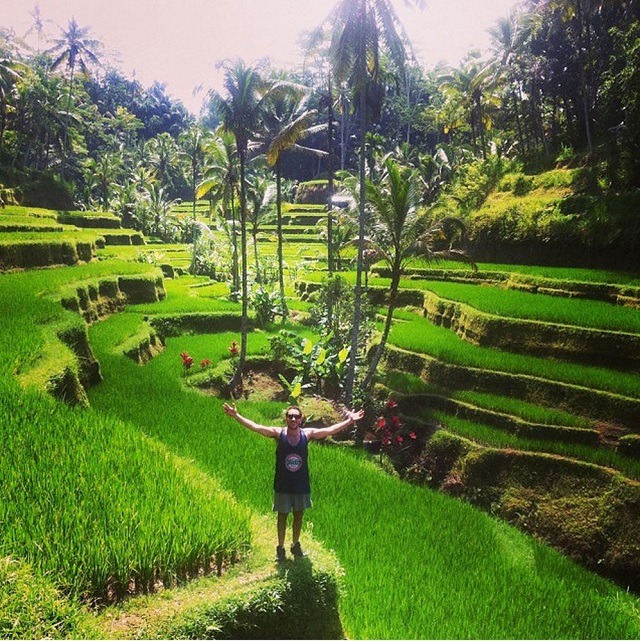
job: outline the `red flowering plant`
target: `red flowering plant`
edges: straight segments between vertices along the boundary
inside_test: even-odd
[[[228,348],[228,352],[230,356],[227,367],[227,375],[231,381],[234,376],[237,369],[240,355],[240,348],[238,343],[234,339]]]
[[[205,369],[209,368],[212,364],[212,362],[210,359],[206,358],[204,359],[202,359],[200,363],[200,367],[201,369]]]
[[[380,452],[395,455],[406,452],[412,449],[417,440],[416,432],[408,429],[402,422],[398,413],[398,404],[395,399],[389,398],[384,405],[376,421],[374,428],[375,436],[379,436],[381,447]]]
[[[186,352],[182,352],[180,356],[181,356],[184,374],[185,377],[194,364],[194,359]]]

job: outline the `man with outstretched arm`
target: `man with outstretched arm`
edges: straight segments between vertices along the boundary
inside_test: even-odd
[[[322,439],[336,434],[363,418],[364,410],[346,411],[346,419],[325,428],[303,428],[303,417],[301,409],[297,406],[288,407],[285,414],[287,428],[265,426],[257,423],[243,416],[237,411],[236,406],[225,403],[223,407],[225,413],[247,428],[264,436],[276,440],[276,463],[274,483],[274,498],[273,511],[278,513],[277,522],[278,545],[276,551],[277,561],[282,562],[286,559],[284,544],[289,511],[293,513],[291,553],[296,557],[304,557],[299,540],[302,527],[304,510],[312,506],[308,462],[308,441]]]

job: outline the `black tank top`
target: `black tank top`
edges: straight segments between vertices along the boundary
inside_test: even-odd
[[[287,439],[285,429],[283,429],[279,437],[276,452],[276,463],[274,483],[274,490],[279,493],[290,494],[310,494],[310,482],[308,466],[308,440],[304,430],[300,430],[300,438],[297,445],[291,445]]]

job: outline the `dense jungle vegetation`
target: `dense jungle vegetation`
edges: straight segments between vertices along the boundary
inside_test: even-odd
[[[476,209],[506,171],[514,171],[515,190],[531,189],[530,173],[559,163],[583,167],[572,194],[551,222],[523,220],[513,208],[500,218],[508,222],[484,221],[470,228],[471,241],[483,259],[492,252],[510,260],[522,253],[525,240],[534,261],[559,262],[557,247],[564,247],[563,261],[637,265],[636,189],[640,183],[638,94],[640,90],[638,3],[583,0],[525,1],[492,28],[492,52],[471,52],[457,68],[421,69],[406,46],[400,58],[384,46],[367,79],[366,101],[361,102],[357,74],[347,72],[349,60],[336,61],[330,73],[325,63],[333,35],[325,25],[301,38],[301,67],[293,72],[265,67],[253,70],[266,82],[285,79],[306,87],[306,95],[272,102],[247,154],[255,158],[297,121],[294,138],[282,147],[278,165],[286,196],[291,196],[292,182],[330,176],[337,170],[356,171],[364,134],[367,175],[375,177],[380,156],[390,153],[417,169],[423,204],[430,205],[444,197],[443,208],[464,217]],[[104,47],[86,27],[72,21],[38,50],[27,49],[18,33],[0,31],[0,194],[5,202],[111,211],[141,231],[169,240],[190,239],[193,233],[171,215],[171,205],[176,199],[192,200],[196,184],[224,172],[219,154],[226,150],[215,130],[221,119],[216,98],[195,118],[158,83],[147,89],[107,64]],[[299,154],[288,147],[302,139],[317,154]],[[254,159],[248,171],[257,177],[265,172]],[[43,35],[43,18],[36,12],[33,27]]]

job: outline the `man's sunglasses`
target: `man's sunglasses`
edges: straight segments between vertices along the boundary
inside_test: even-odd
[[[300,419],[301,417],[301,415],[299,414],[286,414],[287,418],[292,419]]]

